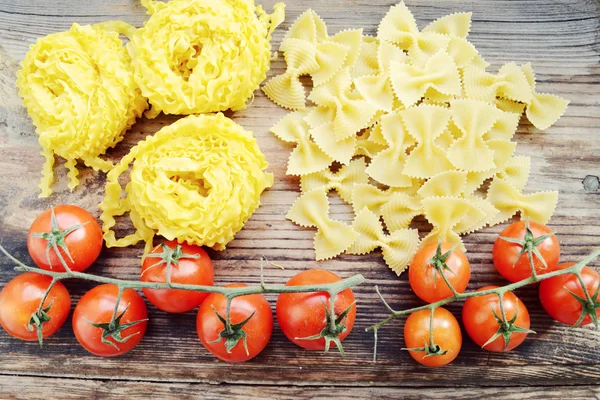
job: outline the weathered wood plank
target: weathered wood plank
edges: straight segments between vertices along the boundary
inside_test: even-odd
[[[462,353],[453,365],[437,371],[418,366],[402,350],[402,321],[381,330],[379,363],[371,364],[372,337],[363,329],[386,315],[371,286],[377,283],[394,308],[419,305],[404,276],[399,279],[383,265],[380,252],[361,257],[347,256],[321,263],[314,262],[313,231],[294,226],[284,215],[298,193],[298,179],[284,175],[289,149],[267,131],[285,113],[258,92],[251,108],[232,115],[235,120],[254,132],[275,176],[275,186],[262,196],[263,205],[224,252],[210,252],[215,261],[217,283],[258,282],[258,260],[262,255],[285,266],[287,270],[267,269],[267,282],[283,282],[300,270],[318,265],[344,276],[361,272],[370,282],[357,290],[359,313],[355,329],[346,342],[347,358],[305,351],[289,343],[277,328],[264,354],[244,365],[227,365],[214,359],[201,347],[194,330],[194,314],[168,315],[151,308],[151,320],[146,337],[132,353],[118,359],[101,359],[86,354],[72,335],[70,322],[40,350],[36,344],[19,342],[0,332],[1,374],[35,375],[179,382],[163,386],[150,383],[130,383],[119,393],[119,384],[103,389],[98,381],[40,380],[54,387],[64,384],[98,393],[125,396],[148,392],[185,394],[189,390],[215,397],[222,393],[260,395],[245,387],[222,388],[218,386],[194,385],[185,382],[207,382],[364,386],[360,391],[341,389],[338,394],[359,397],[396,397],[441,396],[418,389],[400,393],[391,388],[374,394],[367,386],[438,386],[469,385],[490,386],[600,384],[599,353],[600,332],[589,329],[571,329],[552,323],[540,306],[535,287],[524,288],[518,294],[529,308],[537,334],[511,354],[491,354],[477,349],[466,336]],[[421,26],[442,15],[457,11],[474,11],[471,40],[494,68],[507,61],[533,62],[539,82],[538,90],[558,94],[572,100],[566,115],[546,133],[539,133],[526,122],[519,127],[517,153],[532,156],[531,190],[560,190],[560,201],[552,224],[560,238],[564,261],[576,260],[600,243],[600,193],[585,193],[581,181],[586,174],[599,174],[600,156],[600,6],[593,0],[575,2],[543,0],[458,2],[454,1],[406,1]],[[28,226],[39,212],[53,204],[76,203],[95,213],[103,194],[104,175],[88,170],[81,172],[83,185],[68,193],[63,168],[56,169],[59,180],[55,194],[48,200],[37,199],[37,184],[42,163],[35,133],[14,89],[14,74],[28,47],[39,36],[68,28],[72,22],[91,23],[118,18],[140,26],[145,18],[143,8],[135,1],[1,0],[0,9],[0,97],[0,240],[11,252],[28,261],[25,238]],[[332,33],[341,29],[361,26],[371,35],[393,0],[309,1],[288,3],[286,23],[275,34],[275,46],[296,16],[310,6],[323,16]],[[502,284],[491,263],[491,247],[502,227],[492,227],[465,238],[473,270],[471,289],[490,284]],[[137,278],[141,245],[128,249],[106,249],[91,271],[126,278]],[[177,118],[163,117],[138,122],[108,157],[114,161],[122,157],[136,142]],[[0,395],[14,395],[15,387],[36,388],[32,378],[1,377]],[[508,391],[491,388],[484,391],[458,390],[455,398],[509,396]],[[332,198],[332,216],[351,221],[351,210],[337,198]],[[599,396],[597,390],[555,388],[555,392],[575,397]],[[317,395],[318,387],[307,391],[273,392],[266,388],[266,394],[305,398]],[[66,283],[75,301],[91,286],[85,282]],[[0,260],[0,284],[15,276],[3,256]],[[548,399],[554,392],[527,390],[517,395]],[[271,74],[280,73],[285,67],[281,58],[273,63]],[[118,224],[118,234],[131,233],[130,225]],[[424,232],[429,226],[421,219],[416,226]],[[460,317],[460,304],[448,308]],[[274,0],[259,1],[269,9]],[[452,396],[443,388],[441,398]]]
[[[510,387],[504,388],[456,388],[452,389],[430,388],[383,388],[367,387],[357,388],[329,387],[304,387],[292,386],[284,387],[233,385],[219,385],[184,383],[128,382],[113,380],[106,381],[94,380],[28,377],[0,376],[0,397],[18,400],[42,397],[49,400],[54,399],[66,400],[73,399],[101,399],[105,398],[135,400],[153,398],[181,400],[199,398],[207,400],[219,400],[225,398],[264,400],[276,398],[280,400],[306,400],[327,397],[343,400],[371,398],[386,399],[406,399],[483,400],[491,398],[502,400],[564,399],[566,393],[570,400],[596,399],[600,398],[600,388],[591,386],[549,387],[529,387],[525,393],[521,388]]]

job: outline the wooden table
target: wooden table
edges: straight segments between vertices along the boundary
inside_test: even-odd
[[[318,266],[345,276],[361,272],[369,281],[356,290],[359,313],[354,330],[345,343],[347,356],[309,352],[292,345],[277,328],[267,349],[254,360],[238,366],[218,361],[202,348],[195,334],[195,312],[170,316],[151,307],[151,320],[145,338],[135,350],[121,358],[105,359],[92,356],[78,345],[69,322],[40,349],[36,343],[24,343],[0,332],[0,398],[98,398],[108,396],[127,398],[218,398],[225,396],[261,398],[310,398],[328,395],[334,398],[591,398],[600,398],[600,332],[589,328],[569,329],[550,320],[539,304],[536,287],[519,290],[518,294],[529,308],[536,333],[511,354],[490,353],[477,348],[466,336],[459,359],[444,369],[429,369],[418,365],[402,350],[402,320],[381,330],[378,363],[371,363],[373,337],[363,329],[385,316],[385,310],[372,289],[376,283],[395,308],[418,305],[404,275],[399,279],[384,265],[379,252],[364,256],[346,256],[316,264],[312,247],[313,231],[295,226],[283,217],[298,193],[298,180],[284,175],[289,149],[267,131],[285,113],[258,91],[251,107],[232,116],[239,123],[254,132],[275,176],[275,185],[261,197],[263,204],[224,252],[212,252],[218,285],[238,281],[258,283],[260,257],[265,256],[287,268],[266,270],[267,282],[284,282],[298,271]],[[551,224],[560,238],[563,261],[577,260],[600,244],[600,193],[585,192],[581,181],[586,174],[600,174],[600,4],[593,0],[453,1],[407,0],[421,27],[438,17],[456,11],[474,11],[470,39],[494,69],[506,61],[533,62],[538,78],[538,91],[555,93],[572,100],[565,117],[543,134],[524,121],[519,128],[517,153],[532,156],[531,190],[560,190],[559,204]],[[81,185],[72,194],[66,189],[65,170],[57,168],[59,182],[53,197],[39,200],[37,186],[42,160],[34,131],[14,88],[15,72],[29,45],[42,35],[68,29],[72,22],[90,23],[119,18],[140,27],[145,19],[143,7],[134,0],[0,0],[0,238],[9,251],[30,263],[25,242],[28,227],[40,210],[62,203],[75,203],[99,215],[97,205],[103,195],[104,175],[84,168]],[[286,22],[274,33],[274,46],[278,46],[285,30],[299,14],[310,6],[325,19],[331,34],[345,28],[362,27],[371,35],[393,0],[289,0]],[[491,264],[491,247],[502,226],[482,230],[465,238],[473,271],[470,288],[503,283]],[[105,250],[91,272],[136,279],[142,246]],[[138,122],[108,158],[118,161],[135,143],[177,118],[163,117]],[[92,285],[82,282],[67,282],[74,303]],[[333,200],[332,215],[349,222],[352,212],[338,200]],[[4,283],[15,276],[10,262],[0,256],[0,282]],[[285,69],[281,58],[272,64],[273,75]],[[448,308],[459,317],[460,303]],[[416,225],[424,232],[429,228],[423,220]],[[259,1],[269,10],[274,0]],[[130,230],[128,225],[121,223],[121,234]]]

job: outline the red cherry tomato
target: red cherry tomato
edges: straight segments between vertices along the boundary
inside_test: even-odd
[[[573,326],[577,323],[582,315],[583,305],[571,293],[575,294],[584,300],[588,300],[577,277],[573,273],[554,277],[544,280],[540,284],[540,298],[542,305],[548,314],[554,319],[565,324]],[[600,277],[597,271],[589,267],[585,266],[581,271],[581,277],[589,294],[597,304],[599,301],[598,289],[600,282]],[[591,307],[586,310],[586,314],[578,325],[587,325],[593,321],[590,315],[593,311],[600,320],[600,309],[596,307]],[[563,263],[554,268],[554,270],[559,270],[571,267],[575,263]]]
[[[17,338],[28,341],[38,340],[37,329],[33,323],[32,315],[37,312],[44,295],[52,280],[51,277],[29,272],[14,277],[0,292],[0,323],[7,333]],[[47,338],[57,332],[66,320],[70,311],[71,301],[68,291],[61,282],[56,282],[48,294],[42,308],[49,320],[42,323],[42,337]]]
[[[281,293],[278,298],[276,309],[278,322],[283,332],[288,339],[299,346],[311,350],[323,350],[326,344],[324,338],[308,340],[301,339],[319,334],[328,323],[325,307],[329,307],[331,297],[325,292],[313,292],[311,293]],[[334,311],[337,317],[349,308],[348,313],[342,322],[345,328],[338,337],[340,341],[344,340],[351,331],[353,327],[356,315],[356,308],[354,295],[351,289],[346,289],[337,294],[334,305]],[[311,269],[297,274],[287,282],[285,286],[297,286],[332,283],[342,279],[331,272],[320,269]]]
[[[426,366],[435,367],[443,366],[452,362],[459,354],[462,344],[462,336],[459,324],[455,317],[446,309],[439,307],[434,310],[433,325],[433,335],[434,349],[430,348],[430,314],[430,310],[423,310],[414,312],[407,318],[404,328],[404,337],[406,347],[415,349],[427,347],[429,352],[435,355],[428,355],[425,350],[419,351],[409,350],[409,354],[419,363]],[[435,356],[436,351],[441,353]]]
[[[77,206],[71,205],[59,205],[43,212],[34,220],[28,232],[27,245],[30,255],[35,263],[42,269],[60,272],[64,272],[65,268],[53,248],[47,253],[47,248],[49,244],[49,238],[42,238],[41,235],[50,235],[57,239],[62,238],[68,251],[58,246],[62,258],[71,270],[82,272],[91,266],[97,258],[101,251],[103,242],[101,229],[96,220],[89,212]],[[55,215],[55,223],[53,224],[52,210]],[[80,226],[71,231],[75,226]]]
[[[498,317],[502,318],[501,314],[499,297],[494,294],[484,295],[484,296],[467,298],[463,307],[462,318],[465,329],[473,341],[478,345],[492,352],[507,352],[512,350],[521,344],[525,339],[528,333],[526,332],[511,332],[509,341],[506,347],[502,335],[497,338],[483,347],[496,333],[500,327],[499,323],[496,319],[494,311]],[[517,315],[513,326],[528,330],[530,326],[530,317],[527,309],[514,293],[508,292],[503,295],[503,304],[506,316],[506,321],[510,321],[517,313]],[[497,288],[496,286],[487,286],[476,290],[481,291]]]
[[[516,282],[531,277],[531,270],[529,257],[527,253],[519,255],[524,246],[504,240],[502,237],[513,239],[523,240],[526,235],[526,221],[520,221],[512,224],[505,228],[496,241],[493,248],[493,261],[496,268],[503,277],[512,282]],[[560,252],[560,247],[556,235],[552,235],[537,245],[537,249],[547,265],[547,270],[544,266],[542,261],[535,255],[533,255],[534,265],[537,274],[541,274],[552,270],[558,263]],[[547,226],[530,221],[530,228],[534,239],[553,232]]]
[[[122,325],[138,322],[125,328],[115,335],[124,341],[120,342],[113,337],[109,336],[104,340],[112,343],[102,342],[102,335],[105,330],[91,324],[101,324],[108,326],[111,322],[117,300],[118,286],[111,284],[104,284],[95,287],[82,296],[74,310],[73,319],[73,328],[76,338],[83,347],[91,353],[100,356],[116,356],[124,354],[133,349],[142,339],[146,330],[148,316],[146,306],[141,296],[134,289],[124,289],[117,310],[116,317],[121,316],[120,323]]]
[[[226,317],[226,298],[223,294],[212,293],[201,304],[197,315],[196,326],[198,337],[205,348],[221,360],[229,362],[243,362],[251,359],[259,354],[267,345],[271,337],[273,326],[273,315],[269,304],[262,294],[254,294],[235,297],[231,302],[230,321],[232,325],[239,324],[246,320],[248,321],[239,328],[245,332],[247,351],[244,345],[244,341],[241,337],[229,352],[226,347],[225,339],[219,340],[225,327],[217,315],[217,313],[224,318]],[[232,288],[237,287],[246,287],[246,284],[232,284],[224,287]]]
[[[201,247],[185,243],[180,245],[175,241],[169,241],[155,247],[143,261],[141,276],[141,280],[145,282],[166,282],[167,260],[171,259],[171,283],[212,286],[214,278],[213,264],[209,256]],[[143,292],[150,302],[161,310],[173,313],[185,312],[194,309],[207,297],[209,293],[169,289],[152,289],[144,288]]]
[[[440,273],[431,262],[440,262],[440,256],[442,256],[452,249],[453,245],[445,242],[441,245],[441,252],[436,257],[438,245],[437,243],[430,243],[420,249],[414,257],[409,268],[409,283],[412,289],[419,298],[429,303],[436,302],[451,297],[453,293]],[[450,270],[443,269],[444,275],[457,292],[461,293],[466,290],[470,277],[470,265],[465,255],[459,248],[455,248],[444,263]]]

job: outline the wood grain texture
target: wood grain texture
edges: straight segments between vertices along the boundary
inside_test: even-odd
[[[512,387],[499,390],[495,388],[458,388],[450,392],[441,388],[375,388],[371,387],[353,388],[329,386],[325,387],[295,387],[199,384],[193,383],[124,382],[115,380],[107,381],[76,379],[16,377],[0,377],[0,398],[17,400],[38,397],[40,393],[47,393],[48,386],[58,389],[44,398],[48,400],[55,399],[65,400],[76,399],[96,399],[103,398],[137,400],[144,400],[151,398],[167,400],[174,399],[181,400],[201,398],[205,400],[218,400],[230,398],[260,400],[276,399],[281,400],[301,400],[322,399],[325,395],[338,400],[352,400],[368,398],[386,399],[465,400],[486,400],[492,398],[496,400],[511,400],[564,399],[567,393],[569,400],[600,399],[600,388],[591,386],[567,387],[528,387],[525,393],[521,388]]]
[[[285,113],[258,92],[252,106],[231,116],[255,134],[275,176],[275,186],[262,196],[262,206],[224,252],[210,252],[215,261],[217,283],[258,282],[258,261],[263,255],[287,268],[266,270],[267,282],[284,282],[297,272],[316,265],[344,276],[361,272],[369,282],[356,290],[359,312],[355,328],[345,343],[347,357],[305,351],[288,342],[277,328],[267,349],[254,360],[241,366],[220,363],[203,349],[196,337],[194,312],[170,316],[151,307],[151,319],[146,336],[134,351],[117,359],[100,359],[85,353],[73,336],[70,321],[41,349],[34,343],[23,343],[0,332],[0,396],[18,396],[17,389],[35,390],[38,376],[73,378],[40,380],[53,388],[66,384],[72,397],[87,389],[101,398],[111,394],[134,399],[132,393],[184,394],[191,390],[211,398],[222,394],[257,395],[296,398],[317,397],[323,385],[357,386],[361,389],[339,388],[340,397],[394,397],[469,398],[509,396],[508,389],[466,389],[426,391],[419,389],[396,392],[393,386],[537,386],[600,385],[600,332],[588,328],[570,329],[552,322],[540,306],[535,286],[517,292],[532,314],[532,328],[538,332],[511,354],[493,354],[480,350],[465,336],[462,353],[453,364],[438,371],[419,366],[402,350],[402,320],[381,330],[378,364],[370,363],[373,339],[364,329],[386,315],[372,288],[376,283],[394,308],[419,305],[404,276],[399,279],[387,269],[378,252],[365,256],[346,256],[316,264],[312,247],[313,230],[298,228],[284,217],[298,193],[298,179],[284,175],[289,149],[267,131]],[[455,11],[473,11],[472,41],[494,70],[506,61],[532,62],[538,78],[538,91],[555,93],[572,101],[565,115],[557,124],[542,134],[524,120],[516,136],[517,153],[533,157],[529,190],[560,190],[559,204],[551,224],[559,236],[563,261],[575,261],[600,243],[600,193],[584,192],[581,180],[588,174],[598,175],[600,160],[600,6],[596,0],[460,1],[407,0],[421,27],[438,17]],[[103,195],[104,175],[83,168],[80,186],[71,193],[66,189],[65,171],[58,166],[56,192],[50,199],[37,199],[37,185],[43,160],[35,133],[14,88],[14,74],[28,47],[37,37],[68,28],[72,22],[92,23],[119,18],[140,27],[145,17],[143,8],[134,0],[0,0],[0,161],[0,240],[15,256],[30,262],[25,243],[27,228],[39,212],[54,204],[75,203],[99,215],[97,205]],[[378,22],[394,0],[306,0],[288,2],[286,22],[274,33],[274,46],[278,45],[286,29],[301,12],[311,7],[325,19],[331,34],[346,28],[363,27],[366,34],[375,34]],[[503,284],[491,262],[491,245],[503,226],[496,226],[465,237],[473,272],[470,290],[488,284]],[[137,278],[142,245],[124,249],[105,249],[91,272],[126,278]],[[151,121],[140,120],[108,157],[117,161],[137,142],[177,117],[161,117]],[[514,393],[531,398],[550,398],[554,393],[583,398],[598,396],[597,388],[516,389]],[[196,384],[200,382],[275,385],[315,385],[314,389],[260,387],[253,392],[245,386],[222,387]],[[337,198],[332,196],[332,217],[351,221],[352,211]],[[4,284],[15,275],[5,257],[0,258],[0,283]],[[91,285],[83,282],[67,282],[75,302]],[[122,390],[117,382],[104,387],[99,380],[117,379],[132,381]],[[283,72],[285,66],[281,57],[273,63],[270,75]],[[116,227],[119,236],[132,232],[125,220]],[[423,233],[430,227],[421,219],[415,224]],[[274,0],[258,1],[270,10]],[[460,317],[460,304],[448,308]],[[373,386],[389,386],[374,392]],[[168,385],[149,383],[167,380]]]

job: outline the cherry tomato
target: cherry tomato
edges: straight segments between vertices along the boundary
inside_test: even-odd
[[[531,270],[528,253],[520,254],[523,248],[522,245],[504,240],[502,237],[513,239],[524,240],[527,232],[526,227],[526,221],[520,221],[512,224],[505,228],[496,241],[493,248],[493,261],[496,268],[503,277],[512,282],[516,282],[531,277]],[[535,246],[546,263],[547,270],[542,262],[534,253],[533,257],[536,273],[540,274],[552,270],[558,263],[560,252],[559,242],[554,234]],[[529,220],[530,229],[533,235],[532,240],[553,232],[546,226]]]
[[[175,241],[169,241],[155,247],[144,260],[142,265],[141,280],[145,282],[166,282],[167,263],[170,259],[171,271],[171,282],[174,283],[212,286],[214,279],[213,263],[208,255],[201,247],[185,243],[180,245]],[[185,312],[194,309],[207,297],[209,293],[169,289],[150,289],[144,288],[143,292],[150,302],[161,310],[173,313]]]
[[[439,307],[435,309],[433,319],[433,348],[431,347],[430,336],[430,325],[431,310],[422,310],[414,312],[407,318],[404,328],[404,337],[406,347],[410,349],[424,349],[422,350],[409,350],[409,354],[420,364],[431,367],[437,367],[446,365],[452,362],[459,354],[462,344],[462,336],[459,324],[455,317],[446,309]],[[441,353],[436,356],[436,352]]]
[[[226,319],[226,298],[223,294],[212,293],[201,304],[197,315],[196,328],[199,339],[205,348],[221,360],[229,362],[244,362],[256,356],[265,348],[269,341],[273,330],[273,315],[269,304],[263,295],[255,294],[240,296],[233,299],[231,303],[230,321],[232,325],[239,324],[247,320],[237,331],[239,339],[233,348],[228,352],[225,341],[220,334],[224,332],[225,326],[220,320],[217,314]],[[246,287],[246,284],[232,284],[224,287]],[[245,334],[247,350],[244,345],[241,329]]]
[[[13,278],[0,292],[0,323],[7,333],[17,338],[28,341],[38,340],[38,333],[32,315],[37,312],[44,295],[52,280],[51,277],[30,272],[26,272]],[[55,282],[44,302],[41,315],[50,319],[42,323],[42,337],[47,338],[57,332],[66,320],[70,311],[71,301],[68,291],[61,282]]]
[[[583,306],[569,291],[587,301],[586,296],[578,279],[575,274],[568,274],[550,278],[542,281],[540,284],[540,298],[542,305],[548,314],[554,319],[560,322],[573,326],[577,323],[582,314]],[[585,266],[581,272],[582,279],[589,294],[596,303],[599,301],[598,290],[600,282],[600,277],[597,271],[589,267]],[[590,315],[593,311],[600,319],[600,309],[596,307],[592,307],[586,310],[586,314],[579,325],[587,325],[593,321]],[[564,263],[558,265],[555,270],[565,269],[571,267],[575,263]]]
[[[71,270],[82,272],[91,266],[97,258],[101,251],[103,242],[101,229],[96,220],[89,212],[75,205],[59,205],[43,212],[34,220],[28,232],[27,245],[29,253],[35,263],[42,269],[64,272],[65,268],[51,245],[52,240],[56,242],[63,260]],[[67,248],[68,252],[62,247],[61,242]],[[47,246],[51,246],[48,254]],[[54,211],[55,218],[51,215]]]
[[[326,307],[329,308],[330,302],[330,295],[325,292],[314,292],[310,293],[281,293],[276,304],[276,310],[278,322],[283,332],[288,339],[299,346],[311,350],[325,350],[326,343],[324,337],[310,340],[302,340],[302,338],[319,335],[328,323]],[[352,331],[356,315],[356,308],[354,295],[351,289],[346,289],[337,294],[334,305],[334,310],[336,317],[348,310],[347,315],[339,325],[342,330],[338,337],[341,342]],[[287,282],[285,286],[296,286],[333,283],[342,279],[331,272],[320,269],[311,269],[297,274]]]
[[[434,263],[441,266],[444,265],[444,257],[452,248],[452,244],[443,242],[438,253],[438,243],[432,243],[428,244],[419,250],[414,257],[409,268],[409,283],[412,289],[419,298],[429,303],[436,302],[451,297],[453,293],[442,277],[439,270],[434,267]],[[450,269],[443,269],[444,275],[457,292],[461,293],[466,290],[470,277],[470,265],[464,253],[460,249],[455,248],[445,261],[445,265]]]
[[[527,336],[530,325],[530,317],[527,309],[514,293],[508,292],[503,295],[503,304],[507,322],[517,315],[513,325],[513,330],[521,330],[510,333],[509,343],[505,348],[505,342],[503,336],[501,335],[491,342],[484,346],[499,330],[500,326],[494,313],[501,319],[502,317],[500,306],[499,297],[494,294],[468,298],[463,307],[462,318],[465,329],[473,341],[478,345],[492,352],[506,352],[512,350],[521,344]],[[480,291],[497,288],[496,286],[487,286],[477,290]]]
[[[100,356],[116,356],[124,354],[133,349],[142,339],[146,331],[148,314],[146,306],[141,296],[134,289],[124,289],[115,315],[121,319],[111,331],[110,323],[112,319],[118,295],[118,286],[111,284],[104,284],[95,287],[83,295],[74,310],[73,319],[73,328],[76,338],[83,347],[91,353]],[[102,339],[103,333],[108,334],[103,343]],[[128,324],[132,326],[124,327]]]

